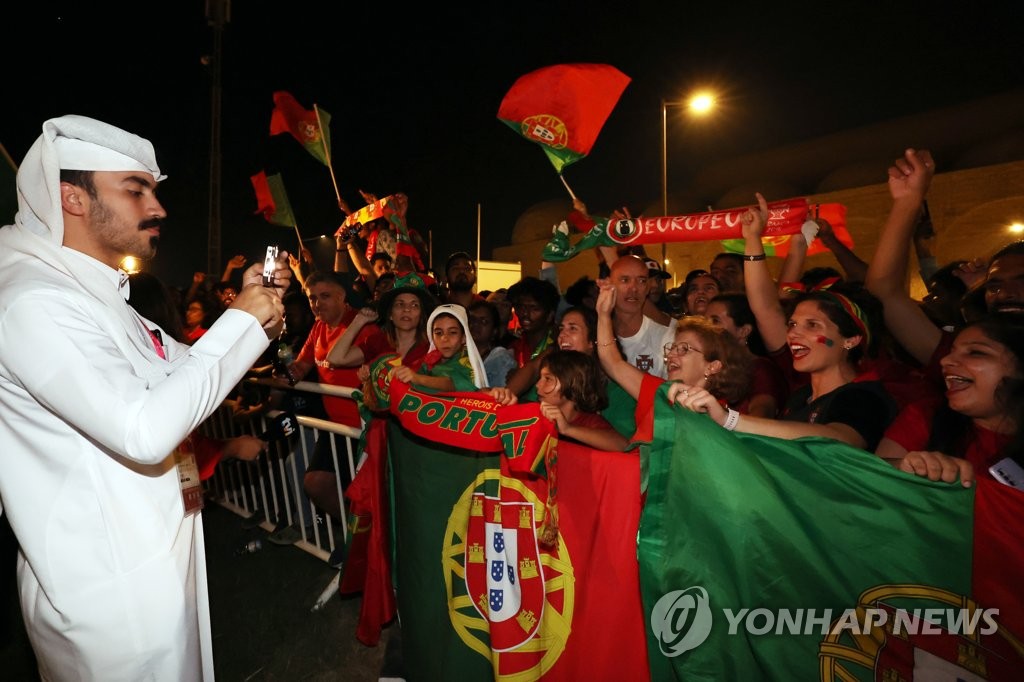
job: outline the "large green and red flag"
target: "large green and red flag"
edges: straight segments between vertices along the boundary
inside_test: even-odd
[[[846,226],[846,206],[836,203],[816,204],[810,207],[814,217],[827,220],[837,238],[842,243],[851,250],[855,248],[854,241]],[[779,235],[763,237],[762,242],[766,255],[775,257],[784,258],[788,255],[791,235]],[[742,239],[728,239],[721,242],[724,252],[743,254],[746,242]],[[810,242],[806,255],[811,256],[826,252],[829,250],[819,238]]]
[[[543,418],[536,403],[501,408],[483,394],[426,395],[391,381],[391,411],[398,418],[390,422],[387,438],[393,471],[397,590],[404,664],[419,680],[515,680],[648,679],[648,671],[635,544],[640,509],[639,459],[635,453],[606,453],[563,442],[552,447],[550,422]],[[542,518],[546,518],[557,486],[558,534],[548,547],[539,541]],[[534,476],[538,447],[550,447],[545,476]],[[551,477],[557,467],[557,485]]]
[[[517,79],[502,101],[497,115],[499,119],[525,138],[540,145],[559,174],[564,168],[589,154],[601,130],[631,79],[612,66],[603,64],[576,63],[549,66],[529,73]]]
[[[257,213],[262,214],[265,220],[274,224],[289,227],[296,227],[296,221],[280,174],[267,175],[265,171],[261,171],[250,178],[255,191],[257,203]]]
[[[331,115],[320,107],[314,107],[314,111],[305,110],[291,94],[285,91],[278,91],[273,94],[275,107],[271,114],[270,127],[270,135],[289,133],[313,156],[327,166],[331,166],[330,139],[329,126]]]
[[[652,679],[701,680],[1018,680],[1024,667],[1024,541],[1024,492],[986,480],[967,490],[958,484],[936,483],[898,471],[870,453],[824,438],[801,438],[793,441],[727,432],[705,416],[669,406],[663,387],[655,399],[654,438],[644,456],[649,485],[640,526],[638,549]]]
[[[544,247],[542,258],[550,262],[562,262],[595,247],[604,246],[614,247],[674,242],[686,242],[730,239],[742,236],[740,219],[749,207],[731,209],[679,216],[612,220],[598,219],[590,230],[575,244],[570,243],[568,223],[564,221],[553,230],[551,241]],[[768,237],[794,234],[800,231],[808,216],[808,203],[804,197],[768,203],[769,214],[764,233]]]

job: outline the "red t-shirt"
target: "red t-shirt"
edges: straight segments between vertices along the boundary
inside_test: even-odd
[[[297,359],[300,362],[311,362],[316,365],[319,382],[330,385],[357,388],[361,385],[357,375],[357,368],[333,368],[327,363],[326,358],[330,350],[344,332],[357,313],[356,309],[350,307],[337,327],[331,328],[325,323],[319,320],[315,322]],[[355,401],[347,398],[341,398],[324,395],[323,400],[324,407],[332,421],[358,428],[360,424],[359,412]]]
[[[370,364],[381,355],[395,353],[395,349],[382,329],[376,325],[367,325],[353,344],[362,350],[364,357],[364,364]],[[418,367],[429,350],[429,343],[425,340],[412,346],[402,359],[402,364],[411,367]]]
[[[885,432],[884,437],[896,442],[909,452],[926,450],[931,432],[934,415],[942,403],[942,398],[937,399],[933,397],[912,403],[902,410]],[[974,466],[976,477],[994,480],[989,471],[990,467],[1004,457],[1000,454],[1010,439],[1010,435],[993,432],[972,424],[967,440],[967,447],[962,456]]]
[[[781,413],[787,402],[789,394],[789,384],[781,368],[769,359],[761,356],[755,356],[751,371],[752,371],[750,388],[746,397],[731,407],[742,414],[748,414],[751,399],[755,396],[762,395],[769,395],[775,399],[777,407],[777,415]]]

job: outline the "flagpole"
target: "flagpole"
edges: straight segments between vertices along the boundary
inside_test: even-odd
[[[301,252],[303,247],[303,240],[300,233],[296,222],[293,226],[295,230],[296,235],[298,239],[299,248],[299,252],[297,255],[300,260],[302,256]]]
[[[570,196],[574,202],[578,199],[577,198],[573,191],[568,184],[563,175],[560,172],[558,176],[567,190]]]
[[[321,140],[331,179],[336,198],[340,205],[341,200],[340,193],[336,180],[330,150],[327,144],[326,137],[324,130],[318,105],[314,102],[314,111],[316,115],[318,128],[320,132]]]

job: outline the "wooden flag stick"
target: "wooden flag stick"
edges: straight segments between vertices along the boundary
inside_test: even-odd
[[[567,182],[562,174],[559,174],[559,177],[574,202],[578,199],[577,198],[573,191]]]
[[[299,251],[296,255],[301,261],[302,257],[303,240],[300,233],[296,222],[293,226],[298,240]]]
[[[317,124],[320,131],[321,140],[334,191],[336,195],[336,199],[341,205],[341,198],[335,175],[333,168],[331,153],[327,143],[326,137],[318,105],[314,102],[314,109],[317,119]]]

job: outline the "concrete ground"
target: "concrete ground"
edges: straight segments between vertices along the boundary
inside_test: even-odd
[[[216,678],[221,682],[267,681],[366,682],[378,680],[387,643],[397,630],[397,624],[385,630],[380,644],[373,648],[362,645],[354,636],[361,602],[360,597],[332,597],[320,611],[312,612],[311,607],[336,573],[322,561],[294,547],[273,545],[265,540],[267,532],[259,528],[244,529],[237,514],[208,502],[204,517]],[[5,539],[0,545],[0,583],[4,600],[0,633],[0,678],[12,680],[38,680],[34,658],[25,636],[16,597],[13,548],[9,528],[0,529]],[[262,539],[262,549],[254,553],[238,554],[238,550],[253,539]]]

